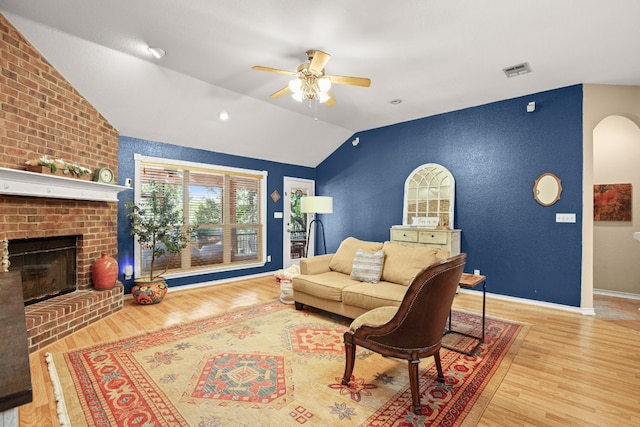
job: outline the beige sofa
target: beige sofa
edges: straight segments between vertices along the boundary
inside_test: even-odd
[[[364,241],[349,237],[342,242],[336,253],[300,259],[300,274],[293,278],[293,298],[297,309],[301,309],[306,305],[318,308],[351,318],[356,318],[361,314],[375,308],[385,306],[399,306],[409,284],[415,275],[426,266],[449,257],[448,251],[422,246],[408,246],[388,241],[383,243]]]

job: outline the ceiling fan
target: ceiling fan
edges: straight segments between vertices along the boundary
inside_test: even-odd
[[[332,56],[320,50],[309,50],[306,52],[309,62],[300,65],[295,72],[268,67],[260,66],[253,66],[252,69],[294,76],[287,86],[280,90],[270,95],[273,98],[277,98],[291,92],[294,99],[300,102],[306,99],[311,100],[316,98],[319,102],[329,106],[335,104],[335,100],[329,91],[332,84],[339,84],[369,87],[371,82],[369,78],[344,76],[338,76],[326,75],[324,67]]]

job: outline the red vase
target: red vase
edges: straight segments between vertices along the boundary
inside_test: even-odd
[[[116,260],[105,253],[102,253],[101,257],[94,263],[92,270],[92,276],[94,288],[98,290],[109,290],[115,287],[118,274],[118,264]]]

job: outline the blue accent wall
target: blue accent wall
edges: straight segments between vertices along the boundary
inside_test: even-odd
[[[422,163],[439,163],[449,169],[456,181],[455,227],[462,230],[461,250],[469,255],[465,271],[480,270],[487,278],[487,292],[580,307],[581,288],[581,250],[583,147],[582,114],[582,85],[576,85],[357,133],[361,143],[354,148],[349,139],[316,168],[316,194],[334,196],[334,213],[320,216],[325,226],[328,253],[335,251],[344,237],[351,236],[366,240],[384,241],[389,239],[389,227],[402,223],[404,183],[408,175]],[[560,177],[563,190],[559,202],[549,207],[542,206],[533,199],[533,185],[537,177],[547,171]],[[555,213],[576,213],[576,224],[555,223]],[[536,101],[536,112],[526,113],[528,101]]]
[[[319,216],[325,225],[327,252],[334,252],[345,237],[354,236],[364,240],[388,241],[390,226],[402,224],[404,181],[416,167],[426,163],[438,163],[450,170],[456,181],[455,227],[462,230],[461,250],[468,254],[466,272],[479,269],[487,278],[487,292],[572,306],[580,307],[582,250],[581,243],[583,152],[582,115],[583,96],[581,84],[356,133],[361,143],[354,148],[351,137],[315,169],[205,151],[127,137],[120,137],[118,178],[121,185],[134,175],[133,153],[152,156],[268,171],[267,194],[276,189],[283,195],[283,177],[289,176],[316,180],[316,194],[334,196],[334,214]],[[175,286],[232,278],[272,271],[282,267],[282,220],[273,218],[273,212],[283,211],[284,196],[278,203],[267,202],[267,252],[273,260],[261,268],[215,273],[170,280],[168,285]],[[544,172],[555,173],[561,180],[563,190],[560,201],[549,207],[540,206],[533,198],[533,185],[537,177]],[[133,249],[124,203],[133,198],[133,190],[120,193],[118,243],[120,267],[132,261]],[[576,213],[576,224],[555,223],[555,213]],[[531,101],[536,101],[536,112],[526,113],[526,104]],[[128,293],[133,283],[121,277]]]
[[[314,179],[314,169],[310,168],[219,153],[128,137],[120,137],[119,148],[118,185],[124,185],[127,178],[133,179],[135,175],[134,154],[186,161],[249,169],[267,171],[267,254],[271,255],[271,263],[266,263],[263,267],[197,275],[167,280],[170,287],[225,279],[273,271],[283,267],[283,219],[274,219],[274,212],[283,212],[285,199],[283,188],[283,180],[285,176],[309,179]],[[121,272],[119,278],[125,286],[125,293],[129,293],[133,284],[132,280],[125,280],[122,271],[126,264],[133,264],[133,238],[130,234],[130,227],[125,202],[133,200],[133,190],[127,190],[119,193],[118,220],[118,260]],[[274,203],[269,196],[276,189],[282,196],[278,202]]]

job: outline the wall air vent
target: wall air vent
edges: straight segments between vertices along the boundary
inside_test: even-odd
[[[530,65],[527,63],[523,63],[512,66],[503,69],[503,71],[508,78],[513,77],[528,73],[532,71]]]

